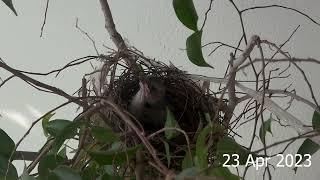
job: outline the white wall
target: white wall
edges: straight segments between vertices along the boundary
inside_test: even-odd
[[[101,44],[114,47],[105,30],[103,17],[98,0],[94,1],[79,0],[59,1],[51,1],[43,38],[39,38],[45,6],[45,1],[13,1],[19,16],[15,17],[4,4],[0,2],[0,57],[13,67],[29,71],[46,72],[62,66],[75,58],[90,55],[96,55],[91,42],[75,28],[75,20],[79,17],[79,25],[95,39],[101,54],[105,51]],[[134,46],[149,56],[167,63],[171,61],[177,66],[192,73],[203,74],[210,76],[223,76],[230,49],[223,48],[214,55],[206,58],[208,63],[214,66],[214,70],[206,68],[198,68],[188,62],[185,51],[179,49],[185,48],[185,40],[191,32],[182,26],[175,16],[171,1],[147,0],[134,1],[130,0],[110,0],[109,2],[118,31]],[[299,30],[285,48],[294,57],[311,57],[319,59],[320,27],[312,23],[306,18],[291,11],[275,8],[248,13],[244,16],[246,25],[247,35],[258,34],[263,39],[267,39],[278,44],[284,42],[296,26],[301,25]],[[17,141],[23,134],[26,128],[17,125],[14,121],[24,116],[29,125],[35,119],[36,113],[30,114],[30,105],[42,113],[54,107],[65,100],[49,94],[38,92],[20,80],[15,79],[0,89],[0,111],[3,116],[0,120],[0,127],[8,132],[11,137]],[[229,1],[216,0],[210,13],[204,34],[203,42],[222,41],[229,44],[236,45],[241,33],[239,19]],[[239,0],[234,3],[239,5],[240,9],[254,5],[279,4],[296,8],[308,14],[320,22],[320,1],[314,0],[302,0],[243,1]],[[37,77],[38,79],[60,87],[70,94],[80,86],[82,75],[90,70],[89,63],[73,69],[67,70],[58,77]],[[319,152],[313,156],[313,167],[300,169],[296,175],[289,169],[277,169],[274,173],[274,179],[318,179],[320,172],[316,170],[319,164]],[[45,141],[40,126],[37,126],[20,147],[27,150],[34,150]],[[304,97],[311,99],[300,73],[294,72],[288,82],[278,82],[285,84],[293,83],[299,93]],[[304,122],[310,125],[312,110],[298,103],[292,107],[291,112]],[[319,97],[318,67],[311,65],[303,65],[314,86],[316,96]],[[267,136],[277,140],[295,135],[294,131],[281,129],[273,126],[273,136]],[[199,25],[201,24],[209,2],[208,0],[199,0],[194,2],[199,15]],[[76,106],[58,111],[56,117],[69,119],[73,117]],[[250,171],[248,179],[260,179],[262,172]],[[246,128],[253,126],[245,126],[237,132],[244,137],[251,137]],[[8,74],[0,69],[0,78]],[[296,149],[290,148],[288,153],[294,153]],[[245,144],[249,144],[245,139],[239,140]]]

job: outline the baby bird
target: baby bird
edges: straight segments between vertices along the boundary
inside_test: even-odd
[[[139,89],[137,93],[133,97],[129,106],[129,112],[135,116],[142,124],[146,130],[157,130],[163,128],[165,123],[166,117],[166,105],[167,105],[165,96],[166,90],[165,86],[161,80],[153,78],[148,78],[139,82]]]

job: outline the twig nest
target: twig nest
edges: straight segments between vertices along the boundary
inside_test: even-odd
[[[133,97],[139,90],[139,83],[142,78],[148,78],[163,83],[165,90],[165,98],[167,102],[167,106],[174,115],[181,129],[191,134],[196,132],[199,127],[200,120],[205,120],[204,114],[209,114],[213,118],[215,113],[217,110],[214,105],[217,101],[217,99],[208,94],[205,94],[195,82],[188,78],[186,74],[180,70],[165,66],[167,67],[144,69],[143,74],[135,73],[131,71],[126,71],[115,81],[114,96],[117,103],[126,109],[128,109]],[[152,133],[152,131],[159,130],[165,127],[152,127],[144,126],[143,122],[140,122],[146,131]]]
[[[217,99],[212,92],[202,90],[196,82],[188,77],[186,73],[174,67],[170,67],[163,64],[160,66],[146,66],[141,63],[140,70],[133,70],[128,68],[121,71],[121,75],[118,70],[114,73],[120,76],[114,76],[113,80],[108,85],[107,91],[103,93],[110,98],[121,107],[128,112],[131,110],[131,120],[144,132],[147,137],[152,136],[149,140],[156,149],[158,153],[158,157],[166,161],[165,155],[167,151],[164,144],[169,145],[171,160],[170,168],[181,169],[181,163],[183,158],[188,150],[194,151],[198,135],[207,124],[217,124],[223,128],[222,122],[227,112],[226,103]],[[140,92],[144,82],[148,83],[148,81],[160,82],[164,89],[165,106],[161,107],[165,114],[160,123],[152,123],[158,119],[158,113],[148,113],[147,118],[135,117],[131,106],[134,98],[137,94],[152,91],[152,87],[150,86],[142,92]],[[109,122],[107,126],[111,126],[114,130],[123,134],[127,134],[130,128],[110,109],[103,113],[108,114],[107,118]],[[220,132],[211,133],[209,138],[211,142],[210,154],[215,151],[216,143],[226,131],[224,127]],[[126,137],[125,143],[131,147],[134,143],[140,143],[132,135]],[[175,136],[168,138],[166,134],[168,128],[175,128],[180,130],[175,132]],[[168,114],[173,114],[174,123],[168,126]]]

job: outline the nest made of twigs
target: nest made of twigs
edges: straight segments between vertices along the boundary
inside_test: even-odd
[[[190,146],[189,149],[194,149],[196,142],[196,138],[199,133],[209,122],[212,123],[221,125],[223,121],[225,113],[225,102],[221,102],[209,92],[207,92],[200,88],[198,84],[187,76],[186,73],[174,67],[170,67],[163,64],[158,67],[149,67],[142,64],[141,67],[141,71],[134,71],[130,69],[126,69],[113,81],[113,88],[109,90],[106,94],[112,95],[114,102],[124,109],[127,110],[133,96],[139,89],[139,83],[141,76],[150,77],[161,80],[166,88],[165,96],[171,111],[174,115],[176,120],[179,125],[179,128],[187,134],[189,140],[189,144],[187,144],[186,137],[182,134],[170,140],[166,139],[164,133],[160,133],[153,137],[150,141],[157,149],[159,156],[165,156],[165,149],[163,143],[165,140],[170,146],[170,152],[172,156],[177,158],[172,158],[172,166],[179,166],[188,146]],[[126,124],[117,117],[112,123],[112,128],[118,131],[124,131],[128,129]],[[142,126],[147,136],[165,127],[150,128],[138,119],[139,122],[133,121],[136,122],[138,127]],[[224,132],[220,132],[215,135],[210,135],[214,137],[210,139],[219,139]],[[211,147],[215,147],[215,143],[213,143]],[[128,141],[127,142],[132,143],[132,141]],[[108,112],[112,114],[112,111]]]

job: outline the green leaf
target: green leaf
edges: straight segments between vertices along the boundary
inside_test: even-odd
[[[272,119],[270,117],[267,121],[263,122],[263,125],[261,125],[259,133],[259,136],[262,142],[265,143],[265,137],[267,132],[270,132],[272,135],[271,127],[271,123]]]
[[[74,137],[77,133],[77,129],[84,123],[80,121],[75,121],[77,122],[68,121],[71,123],[66,123],[66,124],[62,129],[58,131],[56,135],[55,140],[52,147],[52,151],[54,154],[58,152],[61,146],[67,138],[68,139]],[[49,124],[51,122],[50,120]]]
[[[217,177],[221,177],[225,180],[240,180],[240,177],[235,175],[231,173],[229,169],[225,167],[212,167],[210,168],[208,169],[210,170],[207,170],[208,175],[211,176]]]
[[[112,165],[104,165],[103,167],[102,165],[104,172],[104,173],[108,174],[112,176],[116,175],[117,173],[116,167],[115,167]]]
[[[100,179],[98,177],[98,180],[122,180],[124,179],[124,177],[116,176],[112,176],[108,174],[104,174],[101,178],[100,176]]]
[[[8,158],[1,155],[0,156],[0,179],[4,179],[5,175],[8,180],[14,180],[18,179],[18,176],[16,168],[11,164],[13,163],[8,163],[8,159]],[[9,170],[7,174],[7,177],[6,174],[8,168],[8,164],[9,164]]]
[[[43,117],[42,121],[42,125],[43,131],[45,136],[48,137],[49,136],[49,132],[47,130],[48,125],[49,121],[51,118],[55,113],[51,113],[47,114],[47,115]]]
[[[199,168],[195,167],[193,167],[185,169],[176,176],[176,180],[182,180],[186,179],[186,177],[190,178],[191,177],[197,176],[198,175],[200,171]]]
[[[0,155],[4,156],[5,157],[9,158],[11,154],[14,149],[15,145],[14,141],[10,138],[6,132],[1,129],[0,130]]]
[[[303,158],[302,159],[299,163],[299,164],[303,163],[306,159],[308,157],[304,157],[305,154],[309,154],[310,156],[312,155],[319,150],[320,146],[320,145],[319,145],[311,140],[310,139],[306,139],[299,148],[297,154],[303,155],[302,156]],[[298,157],[296,157],[296,162],[298,162]]]
[[[319,113],[316,111],[314,111],[313,118],[312,119],[312,123],[313,129],[314,129],[320,132],[320,113]]]
[[[63,157],[54,155],[55,154],[50,154],[45,156],[40,160],[38,168],[38,172],[41,179],[48,179],[49,176],[51,171],[56,168],[60,163],[61,165],[63,161],[64,162],[65,159]]]
[[[98,174],[98,168],[94,165],[90,164],[92,165],[87,166],[82,172],[81,170],[81,176],[83,180],[92,180],[96,178]]]
[[[171,158],[170,153],[170,148],[168,143],[164,141],[163,141],[165,148],[166,155],[167,161],[167,166],[170,167]]]
[[[217,157],[220,162],[221,163],[225,163],[227,158],[228,157],[223,157],[224,154],[228,154],[230,155],[230,159],[227,164],[231,164],[235,165],[237,163],[233,160],[235,159],[231,156],[236,153],[239,157],[239,165],[244,165],[247,161],[250,151],[249,151],[237,143],[231,138],[227,136],[226,136],[219,140],[217,147]],[[254,161],[257,156],[256,154],[251,154]]]
[[[136,151],[141,147],[139,146],[135,147],[126,149],[126,151],[89,151],[89,154],[92,158],[94,160],[100,165],[111,165],[113,164],[120,165],[126,162],[135,156]]]
[[[63,158],[67,158],[66,151],[66,147],[64,146],[58,153],[57,155],[63,157]]]
[[[180,128],[178,123],[175,118],[174,114],[170,111],[168,107],[166,107],[166,117],[165,128]],[[167,129],[169,130],[165,130],[165,137],[168,139],[172,139],[172,138],[177,136],[179,132],[175,131],[177,130],[171,129]]]
[[[187,55],[189,60],[194,64],[201,67],[209,67],[213,68],[212,66],[205,62],[204,57],[203,59],[202,48],[201,43],[202,31],[197,31],[195,32],[187,38],[186,45]]]
[[[208,134],[212,132],[212,128],[210,124],[203,128],[202,130],[199,134],[197,138],[196,145],[196,154],[195,161],[196,167],[198,167],[200,169],[204,169],[208,167],[208,162],[207,158],[208,152],[208,148],[206,142],[207,142],[207,138]]]
[[[120,140],[119,136],[113,132],[111,128],[95,127],[93,127],[91,131],[93,136],[93,137],[102,142],[107,144],[111,144],[112,143]]]
[[[173,0],[173,5],[176,15],[181,22],[188,28],[194,31],[197,31],[197,26],[198,16],[192,0]]]
[[[12,0],[2,0],[14,13],[17,17],[17,13],[13,5]]]
[[[191,154],[187,151],[186,150],[186,154],[182,162],[182,169],[185,169],[190,168],[194,166],[192,154]]]
[[[80,175],[79,174],[79,173],[67,166],[59,166],[53,170],[52,173],[53,175],[54,173],[55,177],[57,177],[58,180],[82,180]]]
[[[29,175],[27,170],[25,169],[27,168],[25,168],[22,174],[19,179],[20,180],[36,180],[36,178],[32,176]]]
[[[66,127],[72,123],[72,121],[61,119],[56,119],[51,121],[50,121],[47,123],[46,130],[48,133],[54,137],[55,137]]]

